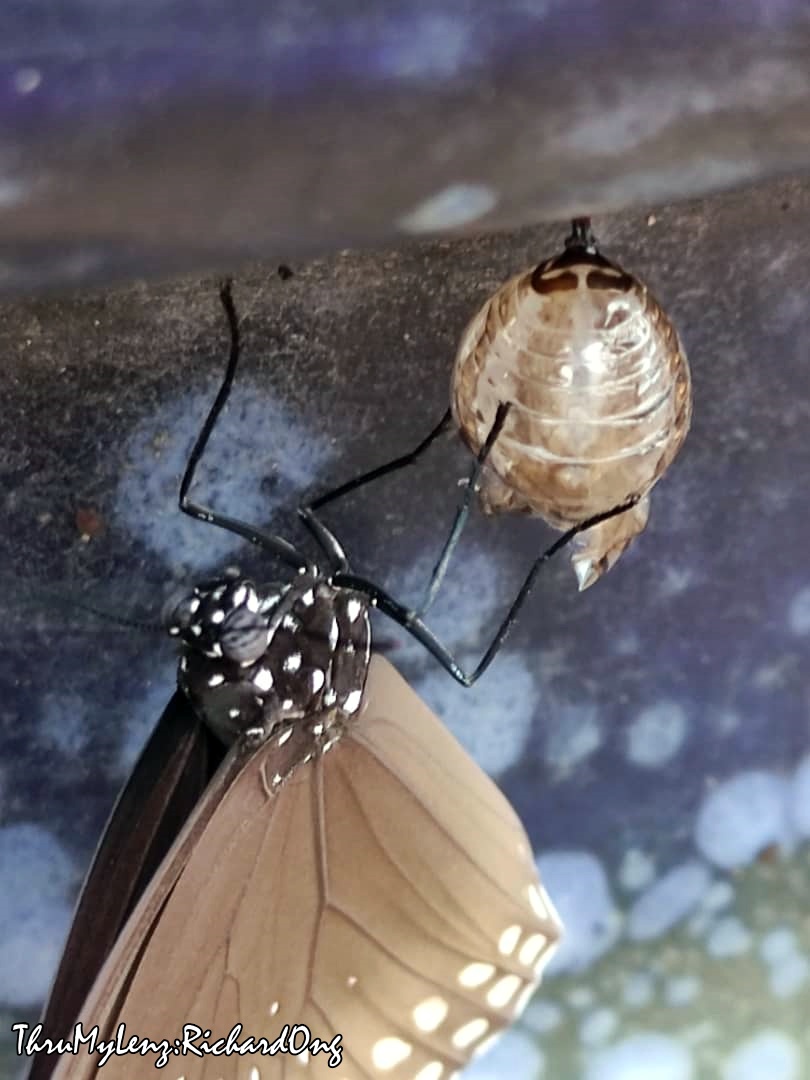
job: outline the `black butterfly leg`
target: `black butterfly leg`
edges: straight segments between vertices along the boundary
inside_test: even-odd
[[[310,517],[329,503],[336,501],[377,479],[413,464],[442,435],[452,428],[452,412],[448,409],[434,429],[411,451],[352,479],[301,507],[304,516]]]
[[[496,440],[503,428],[512,403],[499,403],[492,427],[478,454],[467,479],[464,494],[441,554],[435,565],[418,614],[422,617],[433,604],[446,574],[447,567],[469,517],[473,500],[479,489],[479,481],[481,473]]]
[[[503,645],[512,629],[520,611],[531,592],[542,567],[578,534],[628,510],[638,502],[638,497],[634,497],[621,505],[592,517],[573,527],[563,534],[535,560],[516,596],[480,660],[471,672],[466,672],[446,647],[425,624],[418,613],[405,607],[382,589],[365,579],[348,573],[338,573],[333,583],[354,589],[369,599],[372,604],[401,626],[427,649],[445,670],[464,686],[471,687],[487,669]]]
[[[280,536],[270,533],[244,522],[219,513],[204,505],[191,500],[188,493],[193,482],[197,468],[207,446],[216,423],[230,395],[240,356],[241,344],[238,319],[232,295],[232,282],[226,279],[220,286],[220,299],[226,315],[230,336],[230,351],[225,373],[214,402],[205,419],[190,454],[180,486],[179,497],[179,507],[182,512],[200,521],[215,525],[242,537],[251,543],[268,550],[295,568],[308,567],[308,561],[294,546]]]

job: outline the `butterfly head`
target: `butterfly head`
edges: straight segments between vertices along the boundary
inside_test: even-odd
[[[259,659],[267,648],[269,627],[273,611],[281,599],[281,593],[259,594],[253,582],[235,572],[226,572],[222,577],[198,584],[181,596],[170,601],[164,614],[164,622],[170,635],[178,639],[188,649],[212,659],[223,659],[240,664],[250,663]]]

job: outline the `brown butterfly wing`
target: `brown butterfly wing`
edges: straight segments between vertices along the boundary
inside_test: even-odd
[[[158,1040],[179,1038],[183,1023],[193,1023],[221,1038],[241,1022],[242,1037],[276,1039],[284,1024],[305,1024],[326,1043],[340,1032],[343,1065],[329,1069],[329,1052],[309,1056],[309,1075],[354,1080],[383,1076],[396,1080],[446,1080],[494,1033],[513,1020],[559,935],[559,925],[540,888],[526,835],[508,803],[387,661],[373,658],[361,713],[335,748],[297,771],[271,796],[266,774],[277,771],[279,756],[300,753],[291,737],[282,749],[268,741],[246,764],[201,833],[164,906],[135,963],[130,947],[131,981],[112,1021],[125,1020],[128,1032]],[[289,1056],[172,1057],[165,1075],[188,1080],[285,1080],[299,1075],[303,1059]],[[107,1080],[133,1080],[143,1074],[143,1058],[123,1055],[103,1067]],[[82,1019],[89,1025],[107,998],[104,982],[117,963],[114,954]],[[85,1077],[85,1054],[61,1060],[58,1077]]]
[[[225,752],[205,726],[194,717],[186,697],[178,690],[171,698],[115,804],[82,889],[60,963],[42,1018],[43,1031],[53,1040],[71,1034],[78,1012],[131,912],[205,790]],[[43,1053],[33,1060],[27,1080],[48,1080],[54,1067],[54,1058]]]

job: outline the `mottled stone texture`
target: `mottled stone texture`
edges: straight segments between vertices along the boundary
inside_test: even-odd
[[[604,254],[645,279],[675,322],[691,361],[695,404],[692,431],[656,491],[649,526],[604,579],[580,596],[565,556],[549,567],[508,649],[475,690],[456,689],[424,652],[380,620],[377,641],[503,785],[529,829],[549,889],[572,931],[571,945],[496,1076],[536,1074],[542,1050],[551,1076],[601,1078],[669,1056],[675,1076],[722,1075],[718,1062],[777,1052],[808,1075],[810,991],[806,913],[810,783],[810,518],[809,514],[810,184],[779,181],[700,201],[593,217]],[[221,371],[228,342],[213,279],[189,278],[53,297],[28,297],[0,306],[0,626],[0,1010],[29,1016],[47,986],[78,878],[132,757],[169,696],[174,678],[171,644],[159,634],[104,622],[75,607],[78,600],[139,620],[155,620],[169,591],[199,573],[236,561],[265,581],[278,571],[201,523],[181,521],[174,505],[181,466]],[[244,330],[244,368],[200,479],[199,492],[227,512],[271,522],[300,538],[294,503],[416,444],[446,408],[457,336],[488,294],[509,276],[558,250],[568,225],[556,225],[309,260],[288,255],[291,277],[271,262],[243,267],[234,282]],[[393,591],[416,599],[448,526],[469,454],[457,440],[438,445],[423,463],[350,499],[329,513],[359,571],[383,577]],[[475,517],[430,622],[467,661],[479,652],[530,558],[551,536],[538,521]],[[108,213],[89,186],[41,192],[85,240],[92,216]],[[162,220],[153,233],[156,259],[192,250]],[[232,203],[247,214],[277,214],[269,185],[260,205],[239,190]],[[206,256],[219,270],[226,245],[213,214]],[[117,238],[139,266],[140,255],[122,239],[137,219],[127,210]],[[363,201],[361,183],[336,185],[336,198]],[[49,259],[29,264],[38,282],[46,262],[63,284],[69,273]],[[63,234],[53,217],[42,235],[41,255]],[[133,158],[130,192],[142,195],[140,158]],[[15,225],[32,237],[35,222],[15,210]],[[597,46],[570,36],[570,51]]]
[[[802,0],[611,0],[359,0],[341,5],[325,0],[206,0],[33,1],[3,4],[0,14],[0,290],[107,281],[111,275],[214,269],[247,256],[288,259],[345,246],[389,244],[404,232],[514,227],[584,213],[688,197],[807,167],[810,162],[810,14]]]

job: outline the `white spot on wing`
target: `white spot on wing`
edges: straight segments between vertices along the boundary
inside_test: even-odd
[[[461,986],[467,988],[475,988],[479,987],[489,980],[495,972],[495,968],[492,964],[480,962],[473,962],[464,967],[459,974],[458,981]]]
[[[336,703],[337,695],[334,689],[331,687],[325,691],[323,698],[323,702],[325,706],[330,707]]]
[[[522,934],[522,928],[518,925],[512,925],[503,931],[499,939],[498,948],[502,956],[511,956]]]
[[[486,1054],[499,1039],[500,1037],[500,1032],[495,1032],[481,1042],[478,1047],[476,1047],[473,1053],[473,1059],[478,1058]]]
[[[359,615],[362,609],[362,605],[360,601],[355,598],[352,598],[347,601],[346,610],[349,621],[353,623]]]
[[[486,1034],[489,1029],[489,1021],[482,1017],[479,1017],[467,1022],[458,1029],[453,1035],[451,1040],[454,1047],[461,1049],[465,1049],[471,1046],[475,1042]]]
[[[411,1044],[397,1037],[392,1036],[377,1040],[372,1048],[372,1061],[374,1066],[381,1071],[391,1071],[408,1058],[412,1052]]]
[[[240,607],[245,601],[248,592],[247,588],[243,583],[233,594],[232,600],[234,607]]]
[[[512,999],[522,985],[523,981],[519,976],[512,974],[503,977],[496,982],[489,990],[487,994],[487,1003],[492,1007],[498,1009],[505,1007]]]
[[[300,652],[294,652],[285,657],[283,664],[284,672],[292,673],[296,672],[301,668],[302,657]]]
[[[211,615],[211,622],[215,624],[219,624],[223,622],[225,618],[225,613],[223,609],[216,609]]]
[[[314,602],[314,591],[310,588],[302,595],[301,600],[302,604],[307,607],[312,606]]]
[[[415,1080],[441,1080],[444,1071],[444,1067],[440,1061],[433,1061],[424,1066],[416,1075]]]
[[[282,627],[288,630],[298,630],[300,625],[298,620],[292,614],[286,614],[282,620]]]
[[[417,1028],[421,1031],[430,1033],[436,1031],[442,1023],[447,1015],[449,1007],[447,1001],[439,996],[432,996],[419,1003],[413,1010],[413,1018]]]
[[[359,707],[362,697],[362,691],[357,689],[350,692],[346,697],[343,708],[346,712],[351,713],[355,712]]]
[[[312,692],[317,693],[323,687],[325,680],[324,672],[320,669],[317,668],[312,670],[310,677]]]
[[[225,681],[225,676],[220,673],[215,673],[209,677],[207,685],[212,688],[222,685]]]
[[[333,616],[330,626],[328,638],[329,647],[333,651],[336,649],[339,637],[339,629],[337,619]]]
[[[540,953],[549,940],[543,933],[534,933],[523,944],[520,949],[518,956],[520,963],[526,966],[531,967],[536,961]]]
[[[292,728],[288,728],[278,737],[277,742],[277,746],[280,747],[284,745],[288,741],[292,734]]]

